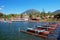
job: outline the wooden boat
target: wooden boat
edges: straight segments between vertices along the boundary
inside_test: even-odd
[[[36,36],[40,35],[45,36],[45,35],[49,35],[50,33],[54,33],[51,31],[55,30],[58,25],[59,24],[53,24],[55,25],[50,24],[52,25],[47,24],[49,25],[38,26],[35,28],[27,28],[26,32],[24,31],[20,31],[22,32],[34,35],[38,35]]]
[[[58,26],[58,24],[53,24],[55,25],[49,25],[53,27],[47,29],[50,31],[51,30],[55,30]]]
[[[49,33],[49,31],[45,31],[44,29],[37,29],[29,28],[25,31],[21,30],[20,32],[26,33],[29,34],[36,36],[43,38],[49,38],[47,36]]]
[[[28,27],[27,32],[38,33],[46,31],[43,29],[37,29],[29,28]]]
[[[47,29],[47,31],[55,30],[58,26],[60,23],[51,23],[53,24],[49,23],[48,25],[39,26],[36,28],[41,29]]]
[[[47,29],[53,27],[49,25],[44,25],[42,26],[37,26],[37,29]]]
[[[20,32],[26,33],[31,35],[38,36],[39,37],[48,39],[48,37],[43,35],[33,33],[29,32],[26,32],[22,30]]]
[[[29,28],[28,27],[27,32],[35,33],[35,30],[33,28]]]
[[[29,28],[25,31],[21,30],[19,31],[25,33],[36,36],[47,39],[48,40],[49,40],[48,36],[46,35],[53,34],[54,34],[53,30],[55,30],[58,26],[60,23],[52,25],[50,25],[44,26],[46,27],[42,26],[39,26],[35,28]],[[51,38],[54,39],[56,38]],[[46,29],[48,30],[45,30]],[[44,31],[43,32],[43,30],[44,30]]]

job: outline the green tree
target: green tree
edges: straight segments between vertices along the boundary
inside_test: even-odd
[[[41,11],[41,16],[46,16],[46,14],[44,10],[44,8],[42,12]]]
[[[21,18],[23,18],[23,14],[20,14]]]
[[[0,19],[1,17],[2,19],[4,14],[0,12]]]
[[[32,19],[32,14],[29,14],[29,18]]]

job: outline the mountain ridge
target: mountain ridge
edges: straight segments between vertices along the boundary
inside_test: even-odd
[[[51,13],[57,14],[60,13],[60,10],[57,10]]]
[[[41,12],[35,9],[30,9],[25,11],[21,14],[30,14],[35,13],[39,13]]]

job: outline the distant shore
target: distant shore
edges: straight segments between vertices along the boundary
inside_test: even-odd
[[[26,20],[28,21],[22,20],[12,20],[14,21],[8,20],[0,20],[2,22],[11,22],[16,21],[20,21],[25,22],[23,21],[28,22],[60,22],[60,21],[48,21],[42,20],[38,21],[34,20]]]

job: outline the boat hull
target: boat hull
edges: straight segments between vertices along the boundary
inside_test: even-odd
[[[47,40],[48,37],[43,35],[37,34],[31,32],[27,32],[22,30],[20,32],[26,33],[32,35],[37,36],[42,38],[46,38]]]

